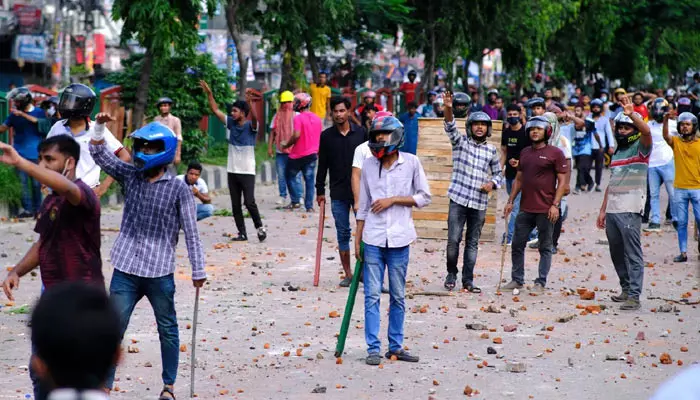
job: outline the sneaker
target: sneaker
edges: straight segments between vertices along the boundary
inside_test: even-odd
[[[687,262],[688,260],[687,254],[686,253],[682,253],[678,256],[676,256],[673,260],[674,262],[679,263]]]
[[[231,240],[237,242],[241,242],[246,241],[248,240],[246,235],[244,234],[239,233],[238,236],[232,238]]]
[[[306,211],[308,213],[313,213],[314,211],[314,209],[312,208],[307,208]]]
[[[285,210],[295,210],[301,208],[301,204],[299,203],[291,203],[286,206],[282,208]]]
[[[287,202],[287,201],[286,197],[280,197],[276,202],[275,204],[278,206],[282,206],[286,204]]]
[[[519,283],[515,281],[512,281],[501,288],[509,290],[515,289],[518,289],[523,288],[523,284]]]
[[[628,298],[628,300],[623,303],[620,307],[620,310],[637,310],[641,308],[641,304],[639,300],[637,299],[632,298]]]
[[[388,288],[384,286],[382,286],[381,291],[382,294],[389,294],[390,292]]]
[[[580,194],[580,190],[578,189],[576,189],[571,192],[574,195],[578,195]]]
[[[644,232],[661,232],[661,225],[657,223],[649,223],[648,227],[643,229]]]
[[[448,273],[448,274],[445,280],[444,285],[445,289],[450,290],[450,291],[454,289],[456,285],[457,274],[453,273]]]
[[[539,245],[539,241],[536,237],[536,239],[533,239],[527,242],[527,246],[531,249],[538,249]]]
[[[339,284],[340,287],[349,287],[352,281],[352,278],[348,277],[345,277]]]
[[[597,185],[596,184],[595,191],[596,192],[602,192],[602,189]]]
[[[531,290],[531,292],[533,292],[539,294],[541,294],[545,292],[545,288],[542,284],[538,282],[537,284],[536,282]]]
[[[381,357],[379,353],[372,353],[367,356],[365,361],[367,365],[377,366],[381,364]]]
[[[664,225],[668,225],[667,226],[673,225],[673,222],[675,222],[671,219],[666,219],[664,223]]]
[[[17,218],[20,219],[33,218],[34,216],[35,215],[31,213],[26,211],[23,211],[17,215]]]
[[[412,362],[418,362],[420,357],[411,355],[406,351],[404,350],[399,350],[401,351],[395,352],[388,351],[385,355],[386,359],[391,359],[392,356],[396,356],[399,361]]]
[[[267,235],[266,229],[263,227],[259,227],[257,230],[257,235],[259,239],[260,242],[262,242],[266,239]]]
[[[613,302],[622,303],[626,302],[629,298],[628,294],[624,292],[622,292],[618,295],[613,295],[612,294],[611,299]]]

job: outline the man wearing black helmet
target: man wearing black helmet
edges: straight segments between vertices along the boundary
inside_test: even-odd
[[[673,116],[673,112],[664,115],[663,137],[673,151],[675,166],[675,190],[673,199],[676,219],[673,223],[677,230],[680,251],[680,255],[674,258],[674,262],[684,262],[688,261],[687,252],[688,230],[688,203],[692,204],[695,220],[696,230],[700,223],[700,176],[698,172],[700,168],[700,140],[697,136],[698,128],[698,119],[692,113],[686,112],[679,115],[677,119],[678,136],[670,136],[669,122]],[[700,242],[698,242],[698,253],[700,257]]]
[[[167,97],[162,97],[157,101],[156,106],[160,114],[154,118],[154,121],[160,122],[171,129],[175,134],[178,141],[176,153],[173,163],[176,166],[180,164],[181,160],[181,148],[183,139],[182,134],[181,122],[179,118],[171,114],[172,104],[173,106],[173,100]]]
[[[403,138],[403,127],[397,119],[390,115],[381,115],[373,120],[369,136],[369,148],[374,156],[364,160],[361,177],[359,209],[356,216],[357,228],[355,247],[356,259],[364,261],[365,319],[365,337],[368,348],[367,365],[381,365],[379,332],[381,315],[380,310],[381,283],[384,269],[388,271],[390,297],[388,338],[390,343],[385,357],[408,362],[418,362],[419,358],[408,353],[403,347],[405,307],[405,286],[410,253],[410,244],[417,238],[411,214],[413,206],[420,208],[430,204],[431,196],[426,175],[417,156],[399,151]],[[361,243],[364,243],[364,254],[361,254]]]
[[[554,225],[560,217],[561,201],[568,188],[567,178],[569,171],[569,165],[562,151],[555,146],[549,144],[553,129],[548,119],[543,116],[531,117],[525,127],[533,145],[521,151],[518,170],[512,190],[504,211],[504,218],[508,218],[512,211],[515,198],[522,192],[519,215],[515,216],[516,224],[512,244],[512,265],[511,282],[504,286],[505,289],[518,289],[523,287],[525,274],[524,267],[526,242],[531,231],[536,227],[538,232],[538,241],[540,257],[538,277],[535,281],[533,292],[544,293],[548,274],[551,265],[553,245],[552,236]]]
[[[618,148],[612,157],[610,166],[611,176],[597,220],[597,227],[606,231],[612,261],[620,281],[621,293],[610,297],[614,302],[622,302],[621,310],[636,310],[641,307],[640,300],[643,284],[644,264],[640,237],[641,233],[642,214],[646,195],[646,184],[649,156],[652,151],[652,139],[649,128],[641,116],[634,111],[634,107],[629,98],[623,97],[621,103],[624,111],[615,118],[615,136]]]
[[[24,158],[36,164],[38,163],[39,156],[37,148],[42,139],[38,126],[38,121],[46,118],[43,110],[33,105],[33,99],[30,91],[23,87],[14,90],[11,96],[15,108],[0,127],[0,134],[13,128],[14,134],[11,141],[15,150]],[[22,208],[16,215],[20,218],[34,217],[39,210],[41,203],[40,183],[32,178],[25,172],[18,170],[18,175],[22,188],[21,204]]]
[[[479,240],[486,215],[489,193],[500,187],[502,178],[499,154],[495,146],[487,142],[492,130],[490,117],[484,112],[472,112],[466,122],[466,137],[458,131],[453,115],[454,98],[448,91],[445,95],[445,131],[452,145],[453,172],[448,192],[448,196],[450,200],[448,218],[447,269],[447,275],[444,285],[446,289],[451,290],[455,287],[458,270],[457,265],[462,234],[465,223],[467,227],[465,249],[463,261],[462,284],[464,289],[473,293],[480,293],[481,289],[474,285],[474,268],[477,257]],[[468,105],[459,105],[466,110]]]
[[[110,175],[100,184],[100,168],[95,162],[89,151],[89,142],[96,123],[89,121],[96,102],[96,95],[90,88],[82,84],[72,84],[65,88],[59,99],[58,110],[63,119],[55,123],[47,135],[48,138],[62,134],[72,136],[80,146],[80,157],[76,170],[76,178],[80,179],[94,190],[98,197],[103,196],[114,181]],[[104,139],[108,150],[119,157],[122,161],[129,162],[131,159],[129,153],[105,126],[104,131]]]
[[[594,99],[590,104],[591,116],[595,122],[596,132],[601,141],[600,145],[597,140],[592,142],[592,156],[595,163],[595,192],[602,192],[600,186],[605,158],[604,154],[606,153],[610,156],[614,154],[615,142],[613,136],[611,125],[609,119],[603,116],[603,102],[599,99]]]

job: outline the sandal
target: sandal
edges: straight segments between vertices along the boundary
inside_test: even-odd
[[[174,392],[172,388],[165,386],[164,386],[161,392],[158,400],[175,400],[176,398],[174,394]],[[170,398],[169,396],[164,396],[164,392],[170,394]]]
[[[475,286],[471,283],[463,283],[463,288],[471,293],[481,293],[481,289],[480,288]]]

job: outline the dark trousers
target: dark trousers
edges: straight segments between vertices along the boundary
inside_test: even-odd
[[[545,287],[548,273],[551,267],[552,257],[552,236],[554,224],[549,221],[546,213],[530,213],[521,211],[516,218],[516,225],[512,243],[512,280],[524,285],[524,272],[525,250],[529,234],[533,228],[537,227],[538,233],[538,237],[539,251],[540,255],[538,277],[535,281]]]
[[[558,248],[559,238],[560,238],[563,224],[566,220],[568,215],[568,205],[565,198],[563,198],[561,203],[560,216],[556,223],[554,225],[552,237],[553,248]]]
[[[255,175],[228,173],[228,184],[232,207],[232,211],[236,226],[240,234],[247,236],[241,201],[241,194],[243,197],[243,203],[246,207],[252,218],[256,229],[263,226],[257,205],[256,205],[254,193],[255,185]]]
[[[575,156],[575,160],[577,173],[576,189],[580,189],[584,186],[588,186],[589,191],[591,189],[594,182],[592,177],[590,173],[592,165],[593,160],[592,155],[581,155]]]
[[[610,255],[620,282],[621,288],[623,292],[628,294],[631,298],[639,299],[643,287],[644,267],[643,254],[640,236],[641,236],[641,215],[637,213],[620,213],[612,214],[608,213],[606,216],[606,234],[609,244]]]
[[[42,380],[36,372],[32,364],[33,358],[36,353],[36,348],[32,342],[32,355],[29,362],[29,373],[31,381],[32,381],[34,397],[35,400],[46,400],[48,396],[48,392],[46,383],[42,381]]]
[[[477,257],[479,240],[485,220],[486,210],[479,210],[462,206],[450,200],[448,218],[447,269],[448,273],[458,274],[457,264],[459,255],[459,246],[462,239],[462,234],[465,224],[467,225],[465,250],[464,248],[462,284],[473,283],[473,273]]]
[[[601,182],[603,169],[604,169],[604,150],[600,149],[593,149],[592,152],[592,158],[595,163],[595,182],[596,186],[599,186]]]

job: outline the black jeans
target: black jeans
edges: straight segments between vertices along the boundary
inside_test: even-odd
[[[237,228],[240,234],[247,236],[244,218],[242,210],[241,194],[243,197],[243,203],[246,207],[252,218],[256,229],[263,226],[257,205],[256,205],[254,193],[255,185],[255,175],[228,173],[228,184],[232,207],[232,211]]]
[[[530,213],[521,211],[516,218],[515,230],[512,242],[512,280],[524,285],[524,271],[525,249],[528,237],[533,228],[537,227],[538,231],[538,240],[540,257],[539,264],[539,274],[535,282],[545,287],[548,273],[551,267],[552,257],[552,237],[554,224],[549,221],[546,213]]]
[[[448,218],[447,269],[448,273],[458,274],[457,264],[459,255],[459,247],[462,237],[463,227],[467,224],[466,239],[463,261],[463,271],[462,280],[463,284],[471,284],[473,281],[473,273],[477,257],[479,241],[486,214],[486,210],[479,210],[462,206],[450,200]]]
[[[593,149],[592,152],[592,158],[595,163],[595,182],[596,186],[599,186],[601,182],[604,165],[604,149]]]
[[[590,174],[593,159],[591,155],[580,155],[575,157],[576,168],[577,170],[577,175],[576,188],[580,189],[584,186],[588,186],[589,191],[591,189],[594,182]]]

